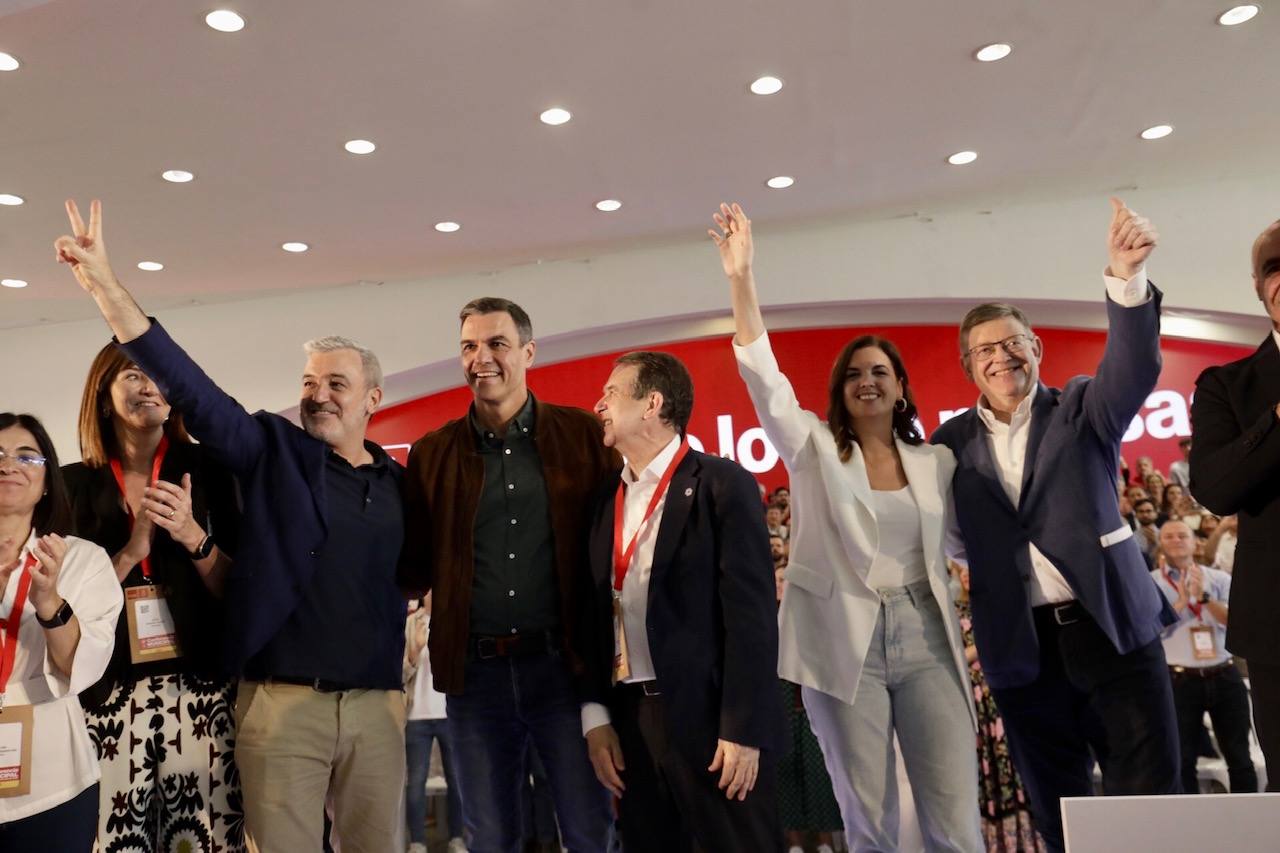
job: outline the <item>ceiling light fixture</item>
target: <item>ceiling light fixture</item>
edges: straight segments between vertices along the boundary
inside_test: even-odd
[[[244,19],[238,14],[230,10],[223,9],[210,12],[205,19],[208,26],[218,31],[226,33],[233,33],[242,30],[245,25]]]
[[[14,57],[8,53],[0,52],[0,72],[15,71],[20,67],[20,62]]]
[[[540,119],[543,123],[554,126],[562,125],[571,120],[572,114],[567,110],[560,107],[554,107],[543,111],[540,115]]]
[[[11,206],[17,206],[23,204],[25,200],[21,197],[13,194],[4,193],[0,195],[0,205]]]
[[[162,263],[151,261],[142,261],[137,264],[138,269],[145,271],[159,271],[164,269],[164,265]]]
[[[783,189],[791,187],[795,182],[794,178],[783,175],[772,177],[765,182],[767,186],[774,189]]]
[[[947,158],[948,163],[952,165],[966,165],[974,162],[978,157],[977,152],[967,150],[954,153]]]
[[[438,223],[434,226],[436,231],[443,233],[452,233],[460,230],[460,224],[452,221],[443,221]]]
[[[368,140],[356,139],[347,141],[344,145],[345,150],[352,154],[361,155],[369,154],[376,150],[376,144]]]
[[[1225,26],[1234,26],[1248,21],[1255,17],[1259,11],[1259,6],[1248,4],[1234,7],[1221,14],[1218,20],[1219,24]]]
[[[604,212],[613,212],[619,210],[622,205],[622,201],[615,199],[603,199],[605,200],[598,201],[595,206],[597,210]]]
[[[783,88],[783,81],[777,77],[769,76],[762,76],[751,83],[750,90],[757,95],[768,95],[775,94]]]
[[[161,176],[164,180],[174,183],[184,183],[192,181],[195,177],[193,173],[185,170],[172,169],[162,172]]]
[[[974,55],[977,60],[983,62],[993,62],[998,61],[1009,56],[1012,51],[1011,45],[1004,43],[994,43],[985,46],[976,51]]]
[[[299,253],[306,252],[309,248],[308,243],[293,241],[281,243],[281,247],[284,251],[294,253]]]
[[[1169,136],[1173,131],[1173,127],[1169,125],[1156,125],[1143,130],[1140,135],[1143,140],[1156,140]]]
[[[7,278],[0,281],[0,285],[7,288],[18,289],[24,288],[28,286],[28,282],[24,280]]]

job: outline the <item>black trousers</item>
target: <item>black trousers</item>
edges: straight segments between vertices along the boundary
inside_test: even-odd
[[[1040,672],[1034,683],[1012,688],[992,689],[1009,742],[1012,758],[1026,788],[1036,826],[1050,850],[1065,850],[1059,798],[1092,795],[1092,767],[1095,759],[1101,768],[1104,794],[1171,794],[1181,792],[1178,731],[1169,675],[1160,639],[1122,655],[1086,613],[1070,625],[1057,625],[1049,609],[1035,608],[1035,622],[1040,648]]]
[[[763,751],[756,785],[744,801],[729,800],[717,786],[719,773],[712,774],[668,741],[669,727],[680,723],[666,719],[661,696],[645,696],[638,688],[617,687],[611,709],[626,769],[620,774],[626,789],[619,802],[619,827],[625,853],[744,853],[767,853],[785,850],[776,803],[776,758]]]
[[[1209,713],[1218,747],[1228,767],[1231,793],[1257,793],[1257,777],[1250,753],[1249,741],[1250,723],[1249,696],[1238,670],[1233,666],[1206,678],[1191,672],[1178,673],[1171,670],[1172,685],[1180,738],[1182,791],[1189,794],[1200,793],[1196,767],[1205,711]]]
[[[97,835],[99,786],[97,782],[66,802],[25,818],[0,825],[0,851],[18,853],[22,851],[57,851],[61,853],[88,853],[92,850]]]
[[[1280,792],[1280,665],[1247,659],[1252,699],[1255,730],[1264,756],[1267,769],[1267,792]]]

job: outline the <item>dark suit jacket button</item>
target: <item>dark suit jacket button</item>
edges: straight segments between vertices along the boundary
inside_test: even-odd
[[[1021,575],[1021,576],[1024,581],[1030,581],[1031,579],[1031,574],[1029,573],[1025,573]]]
[[[315,558],[319,556],[319,555],[318,551],[314,550],[313,550],[309,552],[311,557]]]

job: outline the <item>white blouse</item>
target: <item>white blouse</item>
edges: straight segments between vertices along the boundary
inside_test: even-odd
[[[30,794],[0,799],[0,824],[37,814],[70,800],[101,778],[97,757],[88,733],[78,694],[101,678],[112,655],[117,620],[123,605],[123,594],[109,557],[100,547],[88,541],[67,536],[68,548],[57,581],[58,592],[71,606],[79,622],[81,634],[73,659],[70,679],[57,670],[48,658],[44,629],[37,623],[36,610],[28,598],[23,604],[14,668],[4,694],[5,706],[33,704],[32,773]],[[21,570],[14,569],[0,601],[0,613],[7,617],[12,612]],[[34,531],[24,546],[19,558],[24,563],[37,538]]]
[[[922,528],[918,507],[908,486],[897,490],[887,491],[872,490],[871,499],[879,535],[879,548],[870,566],[867,584],[874,589],[900,587],[928,579],[923,549]]]

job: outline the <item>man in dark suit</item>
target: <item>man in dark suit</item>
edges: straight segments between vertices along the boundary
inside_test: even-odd
[[[587,669],[582,680],[583,730],[597,776],[618,798],[622,844],[629,853],[684,853],[696,842],[703,851],[777,851],[784,846],[776,810],[774,778],[782,721],[776,685],[777,631],[772,563],[755,480],[735,463],[690,449],[684,434],[693,403],[693,385],[683,363],[666,353],[634,352],[619,358],[595,410],[604,428],[604,443],[622,453],[626,463],[620,481],[608,480],[593,513],[582,625],[575,638]]]
[[[60,262],[69,263],[80,285],[92,296],[125,352],[154,380],[172,406],[182,412],[190,432],[239,479],[244,505],[237,554],[225,585],[227,662],[230,673],[241,676],[236,709],[236,759],[244,794],[246,836],[263,852],[321,849],[326,799],[332,800],[334,823],[344,851],[382,851],[404,828],[399,805],[405,765],[401,664],[407,606],[396,584],[397,560],[404,534],[399,465],[364,435],[370,418],[382,399],[381,372],[375,355],[346,338],[324,338],[309,342],[300,398],[301,428],[273,413],[250,414],[220,389],[156,322],[148,318],[113,274],[102,239],[100,203],[94,200],[87,228],[73,202],[67,203],[74,234],[55,241]]]
[[[1102,770],[1106,794],[1175,793],[1180,789],[1177,728],[1160,632],[1174,617],[1153,584],[1133,531],[1119,513],[1116,488],[1118,450],[1125,431],[1160,374],[1159,293],[1146,279],[1145,262],[1158,238],[1150,224],[1114,199],[1106,276],[1109,335],[1096,376],[1073,378],[1064,389],[1049,389],[1037,379],[1043,347],[1025,315],[1014,306],[994,302],[971,309],[960,327],[962,365],[981,392],[976,406],[939,427],[931,440],[951,447],[958,461],[953,483],[955,514],[969,566],[974,632],[981,663],[1003,718],[1015,762],[1027,788],[1038,828],[1051,850],[1064,849],[1058,798],[1091,794],[1094,756]]]
[[[1226,647],[1246,660],[1250,677],[1255,727],[1267,764],[1267,791],[1280,791],[1280,618],[1276,617],[1280,595],[1280,572],[1275,565],[1280,549],[1280,386],[1280,224],[1276,221],[1257,238],[1252,251],[1254,288],[1274,327],[1253,355],[1227,365],[1206,369],[1198,379],[1192,406],[1193,440],[1190,457],[1191,490],[1198,501],[1218,515],[1238,514],[1238,542],[1233,570]]]

